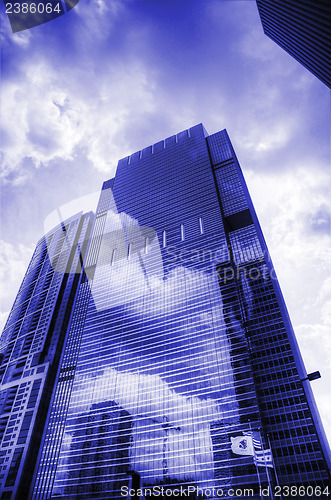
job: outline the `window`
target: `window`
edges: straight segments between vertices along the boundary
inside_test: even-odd
[[[113,266],[115,261],[115,259],[116,249],[113,249],[112,252],[111,262],[111,266]]]
[[[181,241],[184,241],[185,240],[185,236],[184,225],[182,224],[180,225],[181,237]]]
[[[129,243],[128,248],[128,259],[129,261],[131,256],[132,250],[132,243]]]
[[[199,222],[200,234],[204,234],[204,230],[203,221],[202,217],[199,217]]]

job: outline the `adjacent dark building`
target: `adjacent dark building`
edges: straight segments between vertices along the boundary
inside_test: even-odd
[[[312,498],[311,491],[322,491],[329,483],[329,450],[281,292],[236,155],[225,130],[209,136],[200,124],[120,160],[115,178],[104,182],[96,214],[78,215],[54,229],[38,245],[3,334],[2,397],[3,438],[0,450],[3,465],[1,499],[94,499],[127,498],[122,489],[164,487],[175,497],[179,487],[190,489],[189,498],[212,498],[210,490],[223,489],[223,498],[233,498],[230,489],[253,488],[254,498],[259,499],[259,484],[313,487],[303,498]],[[231,440],[250,430],[260,430],[263,446],[273,450],[275,469],[256,468],[252,456],[241,456],[231,451]],[[42,310],[37,329],[32,320]],[[52,234],[55,246],[46,248]],[[59,281],[51,287],[52,275]],[[27,347],[31,335],[33,349]]]
[[[269,37],[292,56],[329,87],[331,87],[331,6],[330,0],[257,0],[257,4],[264,32]]]

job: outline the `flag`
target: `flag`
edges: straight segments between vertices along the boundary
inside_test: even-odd
[[[255,450],[254,461],[256,466],[269,467],[273,468],[273,462],[271,449],[265,449],[267,450],[263,450],[259,451]]]
[[[254,449],[257,450],[262,450],[262,445],[260,432],[258,431],[245,431],[242,433],[246,436],[251,436]]]
[[[247,455],[254,456],[254,452],[252,440],[251,436],[239,436],[235,437],[231,437],[231,448],[232,452],[238,455]]]

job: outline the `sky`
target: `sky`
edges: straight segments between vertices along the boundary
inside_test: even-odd
[[[255,0],[81,0],[77,6],[62,17],[32,29],[13,34],[3,8],[1,12],[2,51],[1,96],[2,103],[1,230],[0,278],[3,285],[1,295],[1,324],[5,322],[38,239],[43,235],[45,221],[51,212],[73,200],[99,191],[103,181],[114,176],[118,159],[201,122],[210,135],[226,127],[239,159],[281,286],[308,373],[319,369],[323,378],[311,383],[327,434],[331,439],[331,414],[328,382],[331,378],[330,346],[331,307],[330,244],[330,90],[263,33]]]

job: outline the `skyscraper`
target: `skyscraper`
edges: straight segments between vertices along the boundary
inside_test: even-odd
[[[0,436],[0,460],[1,466],[0,483],[1,499],[15,498],[19,484],[28,484],[31,480],[49,404],[60,360],[72,306],[81,271],[81,256],[85,248],[94,217],[92,213],[86,215],[78,214],[48,233],[39,241],[5,326],[1,339]],[[17,495],[17,499],[25,497]]]
[[[268,36],[281,47],[329,87],[331,87],[331,63],[330,59],[331,45],[331,3],[327,0],[257,0],[257,4],[264,32]]]
[[[43,393],[39,411],[43,416],[34,448],[6,439],[11,471],[15,466],[16,478],[10,481],[4,474],[2,498],[73,499],[139,498],[138,488],[148,488],[145,498],[157,496],[157,488],[167,488],[167,496],[177,496],[178,488],[184,489],[190,498],[217,497],[216,489],[223,492],[223,498],[234,498],[231,492],[251,488],[259,499],[259,486],[277,485],[309,488],[306,498],[326,487],[329,480],[329,450],[278,283],[235,153],[225,130],[209,136],[202,125],[197,125],[119,161],[115,178],[104,182],[91,231],[91,214],[74,216],[73,221],[85,221],[79,239],[70,240],[75,263],[64,269],[68,282],[78,282],[69,290],[70,305],[59,296],[57,304],[66,308],[66,320],[61,327],[61,344],[50,327],[43,335],[58,354],[47,393]],[[22,466],[14,456],[20,451],[27,456],[33,450],[35,461]],[[6,390],[13,390],[24,381],[20,372]],[[35,359],[36,372],[45,365],[45,358],[38,353]],[[20,411],[16,434],[25,429],[24,414]],[[51,252],[49,262],[60,277],[61,269]],[[15,346],[18,336],[12,333],[3,338]],[[62,231],[61,226],[54,230],[55,235]],[[38,433],[31,423],[31,433]]]

